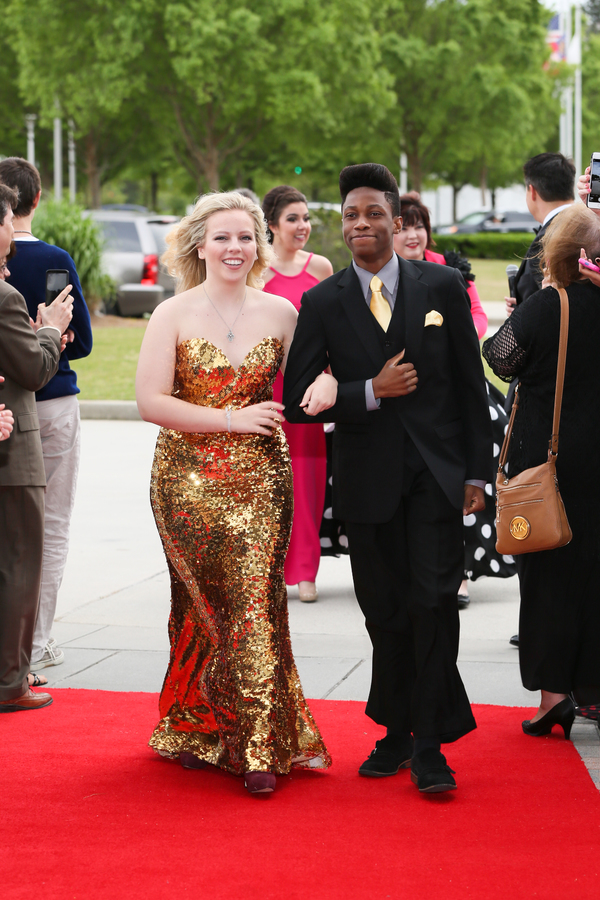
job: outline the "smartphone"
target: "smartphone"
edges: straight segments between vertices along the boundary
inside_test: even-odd
[[[590,192],[588,195],[587,204],[589,208],[600,209],[600,153],[592,153],[590,164]]]
[[[56,298],[66,287],[70,282],[70,274],[68,270],[62,269],[52,269],[46,271],[46,305],[50,305]]]
[[[580,263],[578,264],[597,273],[600,273],[600,268],[589,260],[584,258],[580,258],[578,262]]]

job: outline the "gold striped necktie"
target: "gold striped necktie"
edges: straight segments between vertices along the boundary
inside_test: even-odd
[[[388,329],[392,314],[391,308],[389,303],[380,290],[384,284],[378,276],[373,276],[370,282],[371,295],[370,304],[370,310],[385,332]]]

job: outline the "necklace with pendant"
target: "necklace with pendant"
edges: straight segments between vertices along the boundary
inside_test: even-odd
[[[228,329],[227,338],[230,343],[234,340],[235,336],[233,329],[242,311],[247,295],[247,289],[245,292],[243,301],[237,314],[231,326],[226,321],[217,308],[211,299],[203,284],[203,289],[206,296],[214,310],[224,323]]]

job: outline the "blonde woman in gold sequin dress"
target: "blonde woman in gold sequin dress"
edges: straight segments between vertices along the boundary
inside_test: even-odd
[[[251,794],[273,791],[276,774],[287,774],[293,766],[328,767],[331,761],[302,692],[291,648],[283,567],[292,524],[292,478],[288,448],[281,426],[283,405],[272,400],[273,382],[284,365],[296,324],[297,310],[283,298],[262,291],[261,275],[271,259],[261,208],[236,192],[205,195],[171,233],[165,261],[178,279],[178,293],[157,307],[148,325],[139,359],[136,388],[141,417],[161,426],[151,477],[151,501],[171,576],[172,606],[169,624],[171,656],[159,702],[160,720],[150,740],[151,747],[193,769],[212,764],[244,778]],[[310,412],[334,403],[336,381],[322,374],[306,394]]]

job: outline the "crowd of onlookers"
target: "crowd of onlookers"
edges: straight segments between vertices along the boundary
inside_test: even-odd
[[[493,371],[510,384],[506,405],[488,384],[490,413],[502,439],[517,382],[520,396],[508,461],[509,476],[545,461],[551,432],[560,319],[559,288],[567,289],[570,317],[557,474],[574,538],[567,546],[508,559],[494,553],[493,472],[489,472],[487,512],[476,505],[465,517],[463,582],[457,593],[460,607],[468,605],[467,579],[475,573],[505,577],[518,571],[521,594],[519,632],[511,641],[519,646],[523,683],[529,690],[542,692],[539,710],[522,726],[528,734],[543,734],[559,723],[567,737],[576,712],[597,719],[600,706],[600,660],[595,643],[600,629],[600,533],[594,525],[600,497],[592,472],[600,440],[600,386],[596,358],[600,326],[600,274],[580,264],[581,257],[600,266],[600,212],[586,208],[590,170],[578,179],[577,189],[583,203],[575,203],[573,162],[556,153],[543,153],[524,164],[528,208],[541,226],[518,270],[513,297],[506,298],[507,320],[484,345],[483,353]],[[69,363],[92,352],[91,322],[73,261],[65,251],[35,238],[35,214],[42,193],[39,172],[22,158],[0,160],[0,549],[0,711],[32,710],[52,703],[51,695],[30,689],[47,684],[43,669],[62,663],[65,655],[50,635],[66,559],[79,462],[80,432],[77,379]],[[294,521],[285,569],[286,584],[297,585],[301,601],[316,601],[320,554],[345,550],[356,527],[333,517],[331,495],[331,439],[319,424],[284,422],[294,473]],[[329,260],[304,251],[311,225],[305,196],[284,184],[266,194],[262,207],[274,255],[264,275],[264,292],[285,297],[299,310],[303,296],[333,275]],[[401,259],[459,268],[466,283],[474,326],[482,339],[488,325],[466,260],[435,252],[428,212],[416,194],[399,197],[402,222],[394,237],[394,250]],[[68,287],[46,306],[46,272],[55,269],[68,270]],[[378,409],[381,399],[366,380],[366,410]],[[280,405],[283,387],[280,375],[275,387],[275,401]],[[380,291],[372,283],[364,289],[369,297]]]

